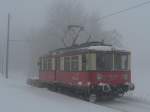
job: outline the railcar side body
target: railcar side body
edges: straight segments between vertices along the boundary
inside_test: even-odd
[[[131,81],[131,68],[130,64],[131,60],[131,54],[128,50],[112,47],[114,46],[106,45],[101,45],[96,43],[92,43],[90,44],[83,44],[78,46],[74,46],[69,48],[63,48],[53,51],[46,55],[39,58],[39,63],[38,61],[39,69],[39,81],[49,84],[52,86],[55,85],[55,88],[64,88],[70,90],[74,92],[80,92],[82,94],[90,96],[90,95],[101,96],[106,95],[117,96],[120,94],[124,94],[124,93],[129,91],[130,90],[134,90],[134,85]]]

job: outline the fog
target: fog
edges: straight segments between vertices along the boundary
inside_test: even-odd
[[[7,31],[7,14],[9,13],[11,14],[10,35],[10,40],[20,40],[18,41],[10,41],[9,72],[15,71],[28,73],[32,72],[33,75],[36,70],[36,62],[38,56],[46,53],[50,50],[61,47],[63,47],[63,43],[61,42],[61,38],[63,38],[66,26],[66,25],[71,24],[78,24],[86,26],[87,32],[93,34],[94,41],[95,40],[102,38],[111,31],[115,29],[121,36],[119,37],[123,46],[131,50],[132,54],[132,71],[141,70],[148,70],[150,67],[150,51],[149,49],[150,35],[149,31],[150,27],[150,15],[148,12],[150,9],[150,4],[145,5],[139,8],[123,13],[101,20],[97,21],[99,18],[125,8],[141,3],[141,0],[114,0],[80,0],[80,2],[76,2],[79,0],[75,0],[69,3],[65,0],[48,0],[0,0],[0,46],[0,67],[2,72],[2,64],[5,58],[6,41]],[[87,33],[82,34],[83,38],[79,38],[78,42],[86,40]],[[69,12],[72,15],[68,16]],[[67,11],[66,14],[62,12]],[[70,20],[66,19],[67,16]],[[98,35],[102,35],[98,37],[97,39]],[[110,35],[108,37],[112,38]],[[61,6],[65,6],[64,8]],[[73,10],[73,14],[71,13]],[[60,30],[63,29],[64,31]]]

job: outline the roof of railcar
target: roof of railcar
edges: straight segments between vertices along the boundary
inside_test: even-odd
[[[57,49],[53,51],[50,52],[50,54],[53,53],[51,54],[55,53],[53,54],[58,53],[63,53],[72,52],[76,52],[81,51],[79,52],[86,51],[107,51],[105,52],[110,51],[116,51],[125,52],[129,52],[129,50],[123,48],[115,47],[111,45],[105,44],[102,42],[88,42],[90,43],[85,43],[78,45],[76,45],[69,47]]]

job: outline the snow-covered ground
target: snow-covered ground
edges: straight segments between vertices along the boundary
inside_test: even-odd
[[[136,89],[132,92],[127,93],[124,97],[115,99],[115,100],[108,102],[102,102],[98,103],[99,105],[114,109],[119,110],[123,112],[149,112],[150,110],[150,90],[149,86],[150,82],[150,74],[149,76],[148,72],[139,70],[137,71],[132,73],[132,78],[136,88],[134,88]]]
[[[3,112],[55,112],[134,112],[132,111],[141,112],[149,112],[150,108],[150,94],[149,83],[150,75],[147,74],[133,73],[133,82],[135,83],[136,87],[135,91],[129,93],[124,96],[126,97],[116,99],[112,101],[106,102],[99,102],[96,104],[94,104],[87,102],[74,98],[61,94],[49,91],[49,90],[42,88],[43,89],[40,88],[32,87],[26,84],[25,77],[24,80],[20,77],[20,79],[17,75],[17,78],[11,77],[9,79],[1,78],[0,76],[0,111]]]
[[[150,101],[150,75],[148,71],[143,71],[145,70],[141,71],[133,72],[133,82],[135,83],[136,87],[136,88],[133,95],[137,97],[138,98],[140,98],[147,101]]]
[[[25,84],[25,80],[23,80],[19,78],[16,79],[12,78],[8,79],[0,78],[0,112],[115,112],[117,111],[103,106],[101,106],[83,101],[78,99],[67,96],[49,91],[48,90],[43,88],[44,89],[29,86]]]

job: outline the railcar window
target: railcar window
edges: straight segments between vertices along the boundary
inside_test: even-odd
[[[46,56],[45,58],[44,56],[43,61],[44,66],[43,71],[46,71],[47,66],[46,63]]]
[[[44,57],[42,57],[42,73],[44,70]]]
[[[86,55],[84,53],[82,56],[82,70],[85,71],[86,71],[86,62],[87,64],[86,59]]]
[[[41,73],[43,70],[43,57],[41,57]]]
[[[66,71],[70,71],[70,67],[71,69],[70,64],[71,66],[70,61],[70,57],[65,57],[64,60],[64,70]]]
[[[48,58],[48,70],[52,70],[52,62],[51,58]]]
[[[48,71],[49,70],[48,65],[48,57],[46,57],[46,71]]]
[[[42,58],[40,56],[38,64],[39,70],[40,73],[42,70]]]
[[[63,71],[64,71],[64,57],[61,57],[60,60],[60,70]]]
[[[86,60],[83,60],[86,62],[84,66],[86,67],[86,71],[92,71],[96,70],[96,54],[94,53],[90,53],[86,54]]]
[[[42,73],[44,70],[44,57],[42,57]]]
[[[127,55],[123,55],[122,57],[121,55],[121,62],[122,60],[121,67],[122,69],[126,70],[128,67],[128,56]]]
[[[78,56],[73,56],[71,59],[71,71],[79,71],[79,61]]]
[[[60,58],[58,56],[56,59],[56,70],[59,71],[60,69]]]
[[[112,70],[113,68],[113,54],[111,53],[97,53],[97,62],[96,60],[97,64],[96,62],[97,68],[97,70],[104,71],[108,70]]]
[[[126,54],[115,54],[115,70],[128,70],[128,55]]]
[[[48,71],[48,57],[46,57],[45,61],[46,59],[46,71]]]
[[[55,62],[55,58],[51,58],[52,62],[52,70],[55,70],[56,66],[55,68],[56,63]]]

